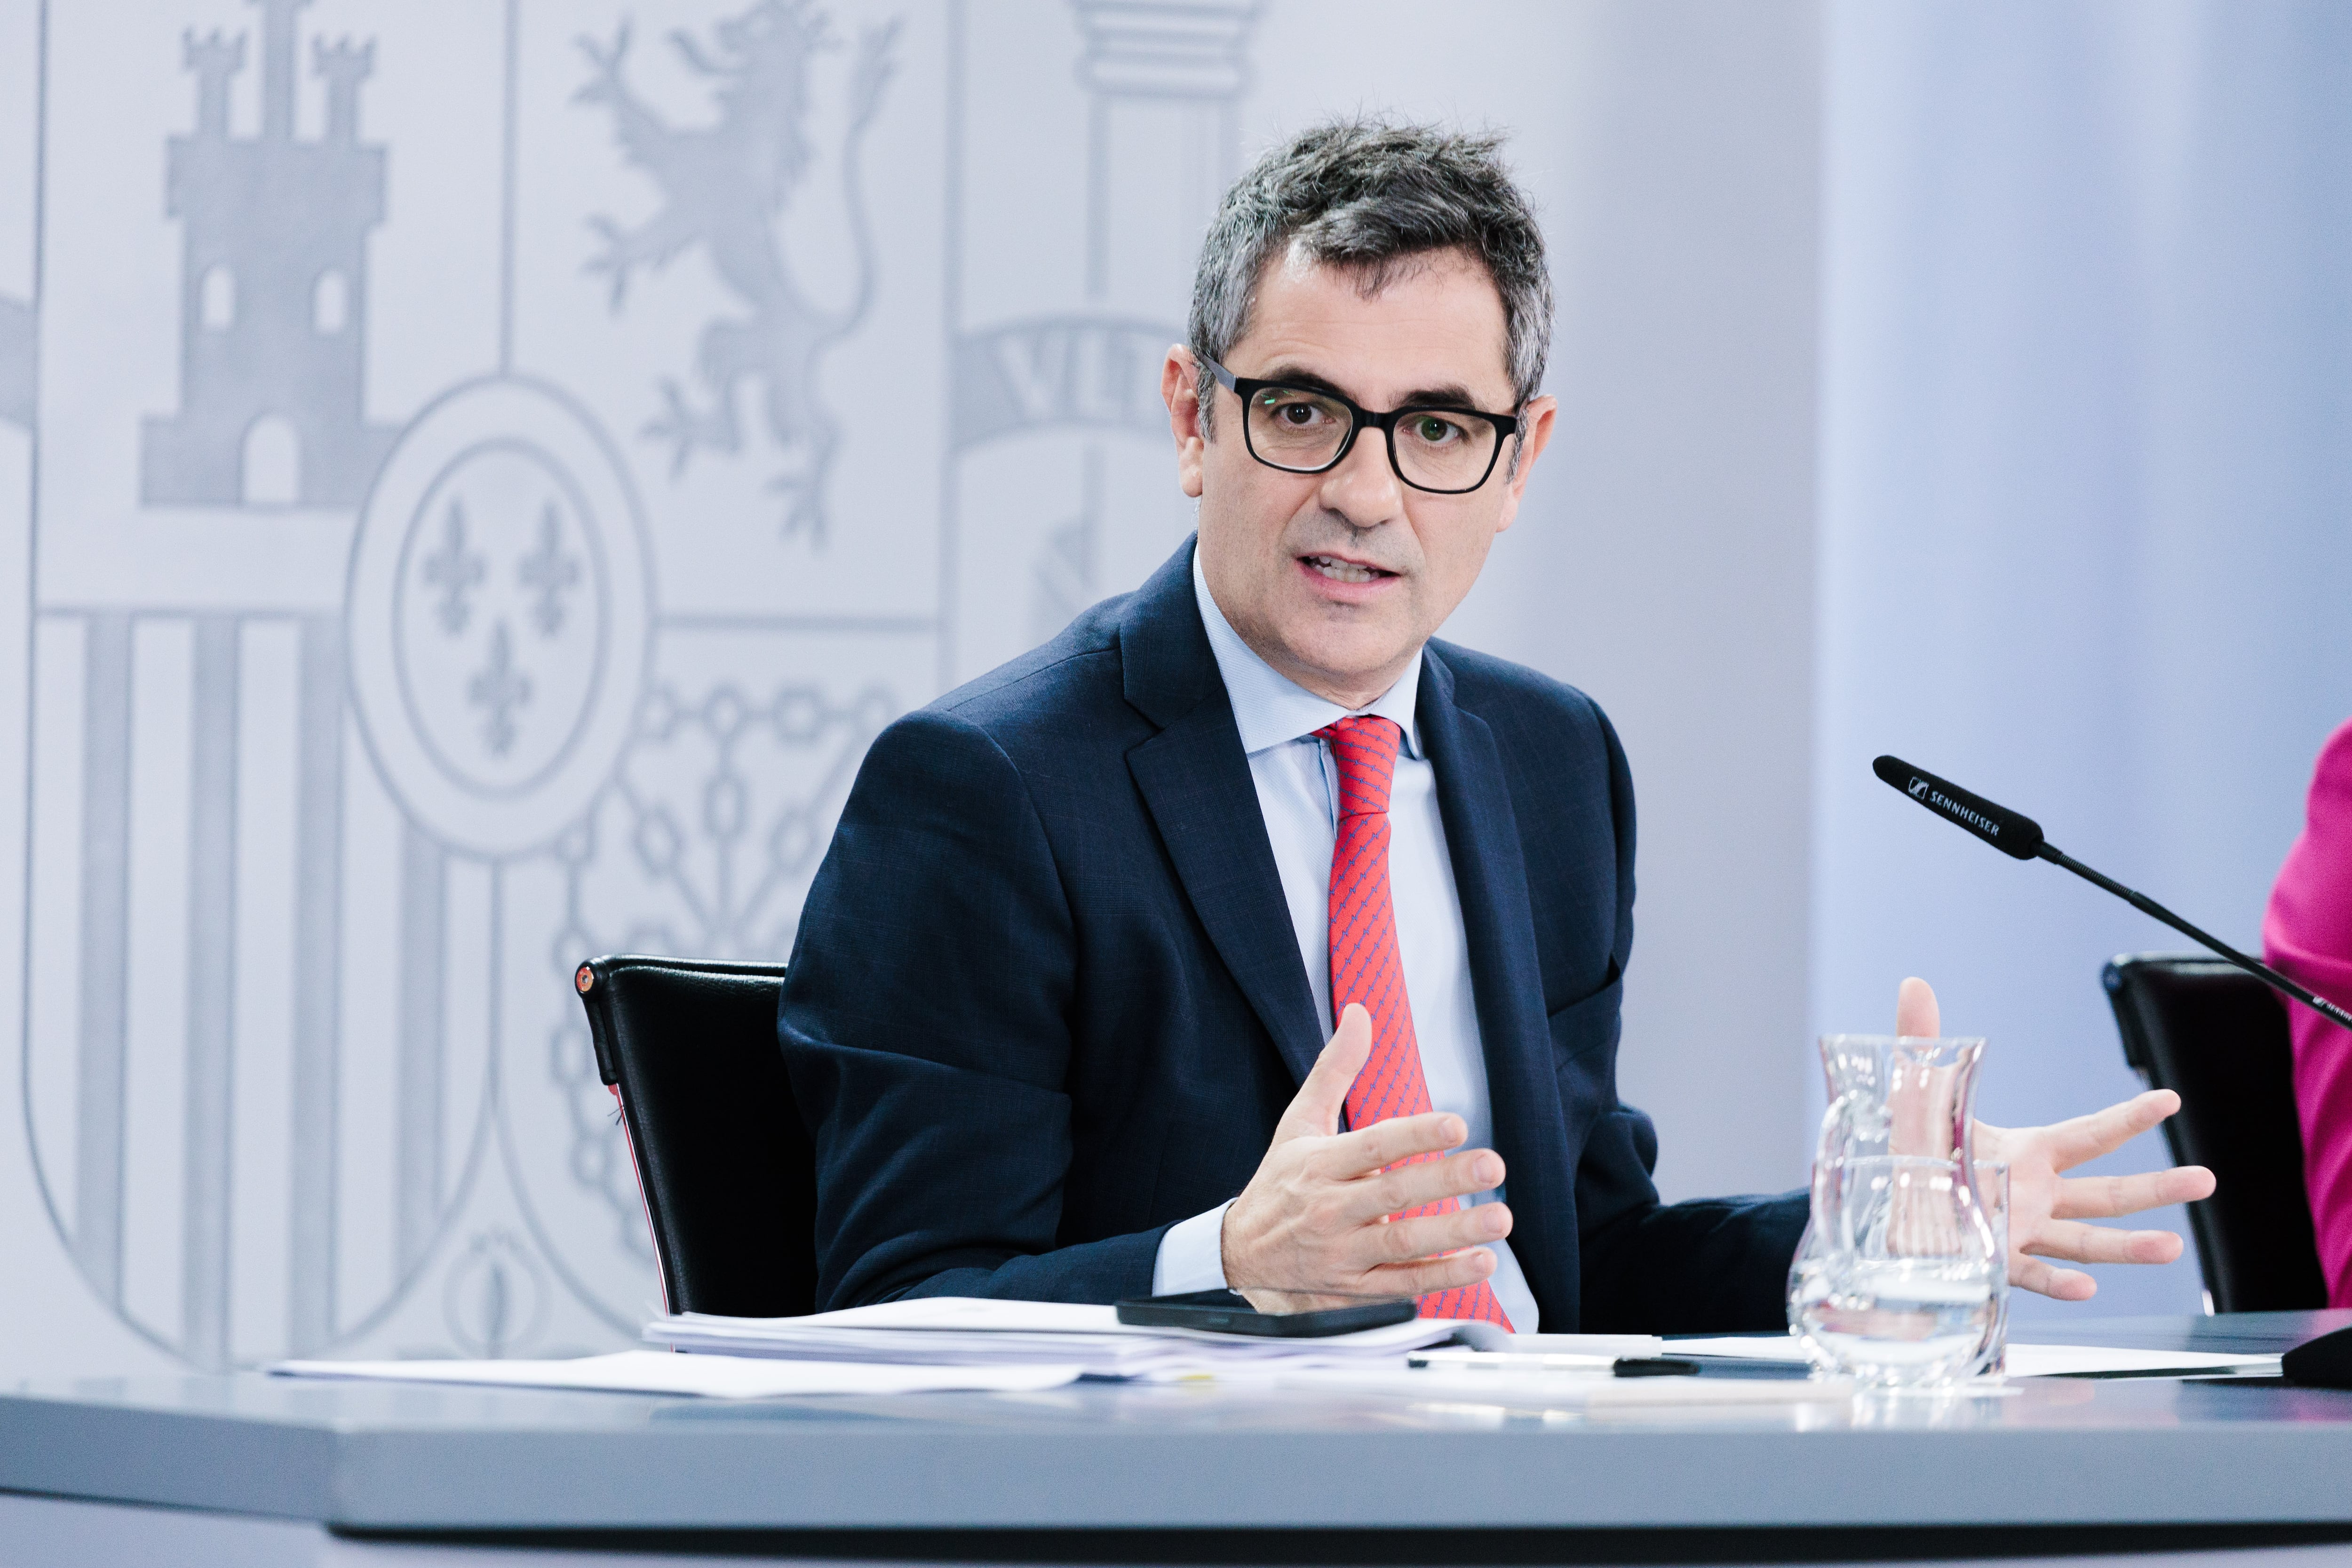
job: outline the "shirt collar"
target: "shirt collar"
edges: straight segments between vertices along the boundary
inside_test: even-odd
[[[1352,711],[1303,689],[1273,668],[1241,638],[1222,613],[1207,585],[1196,544],[1192,563],[1192,577],[1198,608],[1235,717],[1244,752],[1251,753],[1302,739]],[[1398,680],[1374,702],[1353,712],[1388,717],[1402,729],[1404,752],[1421,759],[1415,714],[1421,660],[1417,656]]]

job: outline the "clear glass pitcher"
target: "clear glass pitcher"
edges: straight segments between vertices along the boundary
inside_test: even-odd
[[[1809,1225],[1791,1267],[1788,1295],[1790,1325],[1818,1367],[1879,1385],[1933,1386],[1958,1383],[1997,1357],[2006,1306],[2007,1259],[1989,1211],[1972,1150],[1973,1100],[1983,1040],[1832,1035],[1820,1041],[1830,1099],[1815,1161]]]

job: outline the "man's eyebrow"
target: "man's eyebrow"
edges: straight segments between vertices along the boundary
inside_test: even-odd
[[[1466,387],[1459,384],[1446,384],[1442,385],[1415,389],[1405,395],[1399,403],[1399,407],[1433,405],[1464,408],[1477,408],[1484,406]]]
[[[1361,405],[1361,400],[1331,380],[1300,365],[1276,364],[1255,378],[1304,390],[1328,394]],[[1476,409],[1483,406],[1465,384],[1452,383],[1413,389],[1398,401],[1396,407],[1436,405]]]
[[[1357,401],[1352,394],[1327,377],[1303,366],[1278,363],[1253,378],[1302,390],[1324,393],[1352,402]]]

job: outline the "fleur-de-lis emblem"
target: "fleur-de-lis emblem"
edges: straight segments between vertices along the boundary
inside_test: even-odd
[[[536,547],[518,563],[518,577],[522,585],[536,595],[530,615],[542,637],[553,637],[561,629],[564,616],[563,593],[580,581],[581,566],[577,560],[562,551],[562,524],[554,502],[551,501],[542,507]]]
[[[452,637],[462,635],[470,617],[469,591],[482,583],[488,571],[482,555],[467,548],[466,520],[461,502],[453,498],[446,510],[442,542],[435,552],[425,558],[423,574],[426,583],[441,591],[441,597],[435,608],[436,616],[444,632]]]
[[[530,700],[531,684],[528,677],[514,668],[512,650],[507,625],[502,619],[494,628],[485,667],[470,679],[467,688],[468,703],[486,710],[482,730],[486,744],[494,755],[503,756],[511,750],[519,733],[513,714]]]

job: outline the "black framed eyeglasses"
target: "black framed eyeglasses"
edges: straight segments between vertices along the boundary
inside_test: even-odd
[[[1492,473],[1505,438],[1517,436],[1519,417],[1460,405],[1413,404],[1383,413],[1370,411],[1331,390],[1234,375],[1216,361],[1205,361],[1219,383],[1235,395],[1244,406],[1244,430],[1248,451],[1260,463],[1286,472],[1311,474],[1330,470],[1347,457],[1360,433],[1368,427],[1381,431],[1393,471],[1407,486],[1433,494],[1463,494],[1478,489]]]

